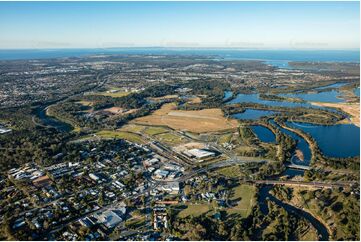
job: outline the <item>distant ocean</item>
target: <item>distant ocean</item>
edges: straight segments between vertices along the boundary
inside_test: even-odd
[[[296,61],[309,61],[332,62],[360,62],[360,54],[359,50],[251,50],[229,49],[194,49],[172,48],[111,48],[107,49],[34,49],[12,50],[0,50],[0,60],[38,59],[69,57],[78,57],[90,55],[113,54],[133,54],[166,55],[213,55],[217,58],[232,59],[255,60],[272,61],[270,62],[279,61],[283,62]]]

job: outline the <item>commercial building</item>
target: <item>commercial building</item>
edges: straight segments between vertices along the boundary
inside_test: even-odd
[[[215,156],[215,152],[210,151],[202,149],[190,149],[190,150],[183,152],[188,156],[198,159],[202,159],[210,157],[214,157]]]

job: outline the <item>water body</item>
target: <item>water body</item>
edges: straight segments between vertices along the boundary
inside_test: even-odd
[[[287,125],[293,128],[299,129],[311,135],[316,141],[318,145],[322,151],[326,156],[340,158],[360,156],[360,128],[352,124],[340,124],[328,126],[310,124],[306,123],[287,122]]]
[[[354,94],[359,97],[360,97],[360,87],[356,88],[355,87]]]
[[[284,94],[280,94],[280,96],[294,98],[298,98],[302,99],[306,101],[313,102],[324,102],[337,103],[344,102],[344,99],[338,97],[341,95],[338,90],[330,90],[332,91],[323,92],[315,93],[317,92],[301,93],[294,93]]]
[[[276,139],[275,134],[269,129],[261,125],[252,125],[251,128],[252,130],[261,141],[267,143],[275,143]]]
[[[226,91],[224,92],[224,96],[223,100],[226,100],[232,97],[233,96],[233,92],[231,91]]]
[[[276,126],[284,133],[289,136],[297,142],[296,146],[296,150],[300,150],[303,154],[304,159],[303,160],[298,159],[295,153],[293,155],[291,162],[297,165],[304,165],[308,166],[310,163],[312,156],[311,150],[309,145],[307,141],[303,138],[297,134],[293,132],[283,128],[278,125],[272,120],[269,122]]]
[[[0,60],[32,59],[54,58],[65,57],[75,57],[91,55],[114,54],[128,54],[151,55],[213,55],[228,60],[251,60],[274,61],[273,64],[281,66],[290,61],[299,61],[342,62],[354,62],[359,63],[360,55],[358,50],[304,50],[255,50],[233,49],[213,49],[179,48],[164,48],[157,47],[153,48],[103,48],[81,49],[33,49],[11,50],[0,50]]]
[[[41,123],[45,126],[49,126],[54,128],[62,132],[68,132],[72,130],[73,129],[71,125],[68,124],[57,119],[51,117],[46,114],[46,108],[44,107],[39,107],[34,110],[34,111],[36,115],[41,121]]]
[[[226,103],[228,104],[243,103],[254,103],[266,105],[276,107],[311,107],[312,105],[308,103],[302,103],[283,101],[276,101],[266,100],[260,99],[259,95],[258,93],[254,93],[252,94],[239,94],[233,99]]]
[[[281,69],[295,69],[291,66],[288,65],[289,61],[283,60],[267,60],[269,61],[265,61],[264,63]]]
[[[296,107],[311,108],[323,110],[327,110],[328,111],[337,113],[338,111],[332,108],[315,106],[307,102],[299,102],[279,101],[266,100],[260,99],[260,98],[258,93],[254,93],[252,94],[239,94],[233,99],[227,102],[226,104],[245,103],[255,103],[269,106],[274,107],[282,107],[291,108]],[[321,98],[316,100],[321,101]]]
[[[303,176],[304,174],[304,170],[292,169],[293,168],[288,168],[280,175],[283,176],[287,176],[291,178],[295,177],[296,176]]]
[[[231,115],[231,117],[238,119],[249,120],[256,120],[260,118],[265,116],[269,116],[274,114],[277,112],[265,110],[250,109],[246,109],[244,112]]]

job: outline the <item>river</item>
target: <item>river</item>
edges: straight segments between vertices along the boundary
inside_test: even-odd
[[[48,106],[40,106],[34,109],[34,111],[35,115],[40,119],[41,123],[40,125],[48,126],[56,129],[62,132],[68,132],[72,130],[73,129],[72,126],[55,118],[53,118],[47,115],[46,112]]]
[[[288,204],[281,201],[272,195],[271,196],[270,192],[273,187],[272,185],[263,185],[260,189],[258,199],[260,207],[261,212],[265,214],[268,214],[269,210],[268,212],[267,200],[269,200],[273,202],[279,206],[283,208],[288,212],[294,214],[299,217],[301,217],[305,219],[313,225],[317,231],[319,235],[319,240],[320,240],[324,241],[329,240],[329,234],[327,228],[319,221],[309,213],[301,209],[300,209]]]

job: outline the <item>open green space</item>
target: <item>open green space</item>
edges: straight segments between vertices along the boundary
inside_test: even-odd
[[[127,132],[123,131],[103,130],[102,130],[90,135],[84,136],[77,140],[75,141],[81,141],[97,139],[123,139],[136,143],[140,144],[144,144],[145,143],[141,136],[134,133]]]
[[[236,213],[241,215],[243,217],[247,217],[250,213],[256,201],[255,197],[256,191],[256,187],[252,185],[241,184],[231,190],[231,195],[230,200],[233,202],[237,202],[237,205],[232,208],[228,209],[227,212],[228,214],[232,214]]]
[[[237,165],[238,166],[233,166],[221,168],[222,169],[217,170],[217,173],[226,177],[232,178],[239,177],[242,175],[242,172],[239,166]]]
[[[190,216],[195,216],[193,217],[199,216],[203,214],[208,212],[208,211],[212,210],[212,206],[209,204],[189,204],[186,209],[182,210],[178,215],[178,217],[183,218]]]
[[[155,135],[155,138],[162,142],[163,142],[169,145],[178,145],[183,143],[183,139],[182,137],[172,133],[163,133],[161,134]]]
[[[99,137],[108,138],[113,138],[124,139],[132,142],[139,143],[144,143],[144,142],[140,135],[135,134],[133,133],[121,131],[113,131],[103,130],[98,132],[95,134]]]
[[[169,131],[168,129],[161,127],[147,127],[144,132],[145,133],[148,135],[155,135],[165,133]]]

